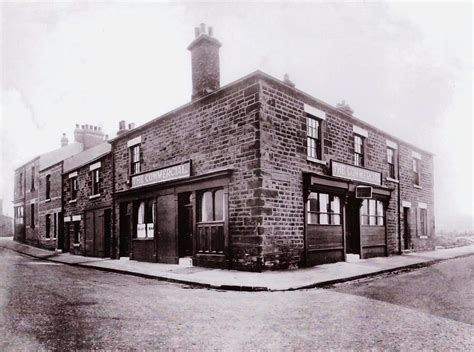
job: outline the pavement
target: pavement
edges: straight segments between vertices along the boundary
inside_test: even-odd
[[[416,252],[386,257],[380,257],[347,262],[340,262],[293,270],[279,271],[268,271],[259,273],[168,264],[140,262],[123,258],[119,260],[104,258],[95,258],[50,251],[15,242],[12,237],[2,237],[0,241],[0,247],[43,260],[75,266],[137,276],[154,279],[223,290],[250,291],[288,291],[327,286],[342,282],[349,281],[396,271],[412,269],[431,265],[449,259],[474,255],[474,245],[445,249],[438,249],[434,251]]]

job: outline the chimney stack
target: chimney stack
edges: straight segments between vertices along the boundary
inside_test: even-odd
[[[220,88],[219,48],[223,45],[218,40],[213,37],[213,32],[212,27],[208,27],[207,32],[205,24],[201,22],[200,27],[195,27],[195,38],[187,48],[191,52],[192,68],[192,99],[199,98],[212,92]]]
[[[289,76],[290,75],[286,73],[285,75],[284,73],[284,83],[294,88],[295,87],[295,83],[290,80]]]
[[[68,139],[65,132],[64,134],[63,132],[61,140],[61,147],[64,147],[68,145]]]
[[[337,108],[338,109],[352,116],[354,111],[345,101],[346,100],[342,100],[342,102],[337,104],[336,106]]]
[[[74,132],[74,141],[83,144],[84,150],[95,146],[103,142],[104,137],[104,133],[102,132],[100,127],[88,124],[79,126],[77,123]]]
[[[117,136],[118,136],[126,132],[127,132],[126,126],[126,122],[125,120],[121,120],[120,122],[119,120],[119,130],[117,132]]]

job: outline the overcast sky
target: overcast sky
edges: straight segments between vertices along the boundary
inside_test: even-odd
[[[62,2],[37,4],[5,3],[1,4],[1,151],[0,166],[1,172],[0,197],[4,198],[6,212],[12,215],[13,169],[37,155],[59,147],[61,133],[65,131],[72,142],[75,123],[101,125],[112,138],[116,134],[119,119],[140,124],[190,101],[191,92],[190,53],[185,49],[194,37],[194,27],[203,22],[214,27],[214,36],[221,41],[221,85],[227,84],[258,69],[281,79],[286,72],[298,88],[333,105],[344,99],[355,111],[355,116],[420,147],[435,153],[435,193],[437,228],[444,228],[454,225],[472,228],[473,201],[472,90],[472,5],[444,3],[361,3],[345,4],[323,3],[183,3],[179,4]]]

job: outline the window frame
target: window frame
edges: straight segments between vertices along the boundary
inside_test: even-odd
[[[317,160],[323,160],[323,142],[322,135],[323,123],[324,119],[315,116],[308,113],[306,113],[306,123],[307,129],[306,127],[307,141],[306,145],[307,147],[307,151],[306,156]],[[310,125],[313,120],[315,122],[314,127]],[[309,145],[314,144],[314,147]],[[311,132],[316,131],[315,134]],[[314,150],[314,156],[312,151]]]
[[[97,168],[91,171],[91,185],[92,189],[91,190],[91,196],[100,195],[101,182],[100,181],[100,168]],[[97,177],[97,181],[96,179]]]
[[[35,170],[35,166],[32,166],[31,169],[30,191],[32,192],[35,191],[35,184],[34,180]]]
[[[79,186],[78,185],[78,176],[75,176],[70,178],[71,197],[71,200],[76,200],[77,198]]]
[[[384,205],[381,200],[372,198],[373,199],[364,199],[361,206],[360,211],[360,226],[369,226],[373,227],[377,226],[381,227],[386,225],[385,212]],[[374,207],[372,209],[370,204],[374,204]],[[381,207],[381,215],[379,215],[379,210]],[[376,223],[371,223],[372,218]],[[364,224],[364,218],[368,219]],[[370,211],[373,209],[373,212]]]
[[[23,172],[20,172],[19,175],[19,192],[21,196],[23,193]]]
[[[420,178],[420,169],[421,163],[419,159],[417,158],[412,158],[412,164],[413,180],[413,184],[416,186],[420,186],[421,183]]]
[[[156,206],[157,203],[156,198],[143,198],[145,199],[140,199],[132,203],[133,215],[132,225],[133,227],[133,233],[132,238],[140,240],[149,239],[154,239],[154,230],[157,223],[157,219]],[[138,225],[145,225],[145,236],[138,237]],[[143,203],[143,222],[139,222],[140,213],[140,209]],[[148,232],[148,225],[153,223],[153,232],[151,233]]]
[[[45,196],[46,200],[50,200],[51,198],[51,176],[49,173],[45,178]]]
[[[392,179],[396,179],[395,166],[396,154],[396,150],[393,148],[387,146],[387,155],[388,173],[388,177]],[[390,163],[390,157],[389,152],[392,152],[391,157],[392,159]]]
[[[353,135],[353,146],[354,150],[353,161],[355,166],[364,167],[365,165],[365,137],[359,134],[355,133]],[[361,153],[357,152],[357,147],[359,144],[355,142],[357,141],[355,140],[360,139],[361,143],[360,144],[360,152]]]
[[[419,210],[420,216],[419,214],[420,220],[420,236],[423,236],[428,237],[428,212],[426,208],[419,208]]]
[[[226,217],[225,194],[224,187],[219,187],[217,188],[207,189],[199,192],[198,194],[197,209],[198,207],[197,220],[197,224],[210,223],[220,223],[225,221]],[[203,198],[206,193],[211,193],[212,220],[203,220]],[[222,219],[216,219],[216,193],[220,191],[222,192],[222,205],[221,203]]]
[[[138,174],[142,171],[141,168],[141,143],[137,143],[137,144],[130,146],[129,149],[130,165],[129,163],[130,171],[130,175],[132,176]],[[137,158],[139,160],[134,160]]]
[[[310,191],[310,192],[306,201],[306,225],[331,226],[342,226],[343,219],[342,218],[342,199],[340,195],[334,193],[315,191]],[[327,195],[326,211],[321,211],[320,206],[320,202],[321,194]],[[335,197],[339,200],[339,212],[336,213],[332,208],[331,204],[333,203]],[[311,199],[315,199],[317,206],[317,210],[311,210],[310,201]],[[327,216],[327,223],[321,223],[321,214]],[[311,222],[312,214],[316,214],[316,219],[317,219],[315,223]],[[333,219],[336,219],[336,216],[339,220],[338,223],[334,223]],[[316,198],[310,198],[312,194],[316,194]]]

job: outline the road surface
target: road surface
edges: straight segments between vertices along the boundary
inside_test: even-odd
[[[105,349],[110,350],[125,349],[240,350],[384,350],[474,350],[474,256],[450,260],[410,272],[383,276],[339,285],[326,289],[314,289],[290,292],[236,292],[211,290],[70,266],[29,258],[7,250],[0,249],[0,351],[37,350]]]

